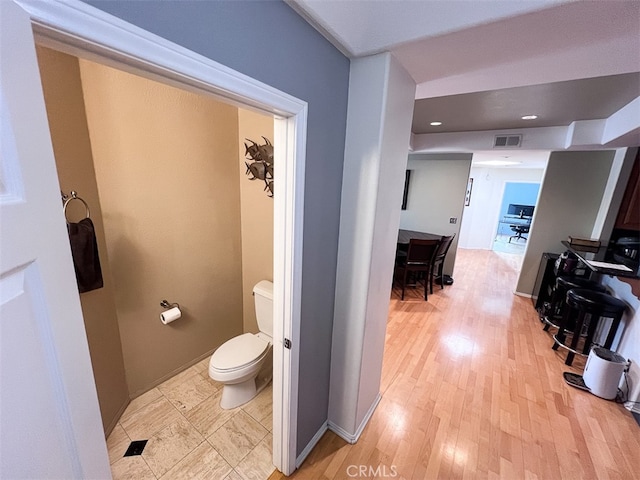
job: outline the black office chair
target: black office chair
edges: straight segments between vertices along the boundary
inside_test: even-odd
[[[522,236],[527,233],[528,235],[530,227],[529,226],[521,225],[511,225],[510,227],[512,231],[514,231],[516,234],[509,237],[508,243],[511,243],[511,239],[515,238],[518,239],[522,239],[527,240],[527,237]]]
[[[455,233],[451,236],[442,236],[441,242],[433,260],[432,267],[430,274],[430,293],[433,293],[433,285],[434,277],[437,283],[438,279],[442,289],[444,288],[443,269],[444,262],[449,249],[455,236]],[[437,274],[436,272],[437,267]]]
[[[397,259],[396,266],[396,273],[402,273],[402,292],[401,299],[404,300],[405,289],[409,272],[417,273],[421,272],[425,273],[424,280],[424,287],[425,299],[426,301],[429,288],[428,284],[430,280],[433,262],[437,250],[441,242],[438,240],[431,240],[411,239],[409,245],[406,257],[401,257]]]

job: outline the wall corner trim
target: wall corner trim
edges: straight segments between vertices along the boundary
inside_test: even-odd
[[[367,424],[372,416],[381,399],[381,394],[379,393],[376,397],[374,401],[365,415],[362,421],[356,430],[354,434],[349,433],[344,429],[338,425],[330,421],[328,423],[328,428],[346,441],[351,444],[355,444],[358,440]]]

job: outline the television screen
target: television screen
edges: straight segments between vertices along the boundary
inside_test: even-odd
[[[532,217],[535,206],[531,205],[509,204],[507,215],[513,215],[527,217]]]

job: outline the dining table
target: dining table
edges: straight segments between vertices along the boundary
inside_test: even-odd
[[[442,235],[416,231],[400,229],[398,233],[398,245],[408,245],[411,239],[434,240],[442,240]]]
[[[411,230],[399,229],[398,234],[398,238],[396,250],[396,259],[401,258],[407,255],[409,244],[411,239],[430,240],[442,241],[442,235],[434,234],[425,232],[415,231]]]

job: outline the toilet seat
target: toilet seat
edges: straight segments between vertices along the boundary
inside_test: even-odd
[[[223,372],[229,372],[242,369],[261,360],[262,357],[268,349],[269,343],[255,335],[251,333],[246,333],[230,339],[226,342],[215,351],[210,362],[210,366],[216,370]]]

